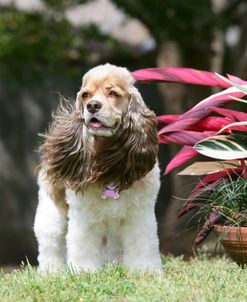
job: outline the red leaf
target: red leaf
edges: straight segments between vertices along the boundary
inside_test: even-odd
[[[166,126],[160,130],[160,133],[165,133],[182,130],[187,129],[191,126],[198,122],[202,119],[208,116],[212,111],[211,107],[213,107],[222,106],[231,101],[233,101],[231,97],[232,96],[238,97],[239,98],[244,96],[244,93],[234,91],[234,88],[229,88],[222,92],[213,95],[202,101],[195,106],[191,109],[183,114],[174,122]]]
[[[175,121],[180,115],[164,115],[160,116],[157,116],[158,125],[157,127],[158,131],[164,127],[168,124],[169,124]]]
[[[247,119],[247,115],[246,113],[234,110],[225,109],[225,108],[210,107],[209,109],[214,112],[225,117],[232,119],[232,122],[239,121],[246,121]]]
[[[201,181],[202,187],[196,190],[195,188],[192,190],[188,198],[190,200],[194,200],[196,198],[198,199],[200,196],[201,195],[206,192],[209,192],[214,188],[225,181],[223,180],[225,179],[221,178],[219,179],[218,179],[212,183],[208,184],[203,183],[203,181]]]
[[[209,116],[198,122],[189,128],[188,130],[205,131],[213,131],[217,132],[225,126],[235,121],[234,119],[227,118],[223,117],[213,116]]]
[[[183,207],[182,208],[179,212],[177,216],[177,218],[183,217],[182,216],[190,211],[196,207],[200,206],[202,204],[198,202],[190,202],[188,203]]]
[[[211,116],[209,116],[201,120],[195,124],[189,127],[187,130],[196,131],[213,131],[217,132],[223,127],[227,125],[236,121],[233,117],[232,119],[229,112],[229,116],[225,117]],[[166,125],[176,121],[180,116],[181,115],[163,115],[157,117],[158,125],[158,129],[160,129],[160,133],[162,133],[162,127],[165,127]],[[211,110],[215,110],[213,106]],[[216,109],[223,109],[221,108],[215,108]],[[247,114],[245,114],[246,116],[246,120],[247,118]],[[229,110],[227,111],[231,111],[233,110]]]
[[[245,125],[234,125],[230,126],[225,129],[221,131],[221,133],[225,132],[226,133],[230,133],[235,130],[235,131],[239,131],[247,133],[247,126]]]
[[[192,146],[197,142],[207,137],[214,135],[216,133],[213,131],[207,131],[201,132],[185,130],[181,130],[183,131],[176,131],[166,134],[160,134],[161,131],[160,130],[158,134],[159,136],[160,142],[164,144],[175,144],[188,145]]]
[[[231,80],[231,81],[241,85],[243,85],[247,84],[247,81],[243,80],[238,77],[228,74],[227,75],[228,79]]]
[[[157,120],[159,123],[168,124],[169,124],[177,120],[180,116],[181,115],[170,115],[166,114],[168,115],[157,116]]]
[[[218,212],[214,211],[212,212],[211,212],[203,225],[200,231],[196,234],[195,239],[195,244],[199,244],[200,243],[208,236],[212,229],[214,224],[220,219],[220,215]]]
[[[216,87],[216,86],[225,88],[230,86],[230,85],[213,73],[206,71],[202,71],[190,68],[145,68],[147,69],[142,69],[132,72],[133,77],[138,81],[145,82],[163,82],[184,83],[202,85],[211,86]]]
[[[168,174],[169,173],[174,169],[180,166],[188,161],[197,155],[198,153],[197,151],[192,148],[194,147],[188,146],[184,146],[173,158],[168,164],[165,171],[164,175]]]
[[[203,187],[220,179],[228,177],[228,175],[238,175],[242,173],[244,169],[242,168],[234,168],[230,169],[227,169],[223,170],[210,174],[206,175],[201,181],[202,182],[198,183],[192,191],[193,192],[195,192],[199,190]]]
[[[190,112],[188,111],[182,115],[176,120],[168,125],[162,128],[159,132],[159,134],[167,133],[176,131],[188,129],[189,127],[198,122],[201,118],[199,118],[201,115],[201,109],[197,110],[195,110]]]

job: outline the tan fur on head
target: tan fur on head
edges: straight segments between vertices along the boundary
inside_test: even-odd
[[[123,113],[127,110],[129,103],[129,89],[133,86],[134,82],[133,78],[126,68],[118,67],[108,64],[98,66],[92,69],[84,75],[81,90],[77,93],[76,106],[81,113],[89,133],[98,136],[112,136],[117,130],[121,121]],[[92,102],[96,102],[101,106],[102,106],[100,110],[96,112],[90,112],[87,108]],[[92,127],[92,120],[95,119],[103,125],[100,128]]]
[[[82,87],[78,94],[75,105],[62,106],[55,116],[54,121],[40,149],[42,154],[43,166],[48,176],[55,183],[62,183],[78,190],[84,188],[88,183],[97,182],[104,185],[114,183],[121,189],[125,189],[146,175],[153,167],[156,161],[158,149],[157,126],[154,113],[147,108],[134,84],[134,80],[130,73],[124,68],[108,64],[98,66],[92,69],[84,76]]]

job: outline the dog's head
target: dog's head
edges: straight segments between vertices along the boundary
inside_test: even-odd
[[[82,86],[77,95],[75,105],[70,105],[68,110],[59,111],[41,149],[47,172],[54,181],[62,181],[78,188],[84,184],[98,181],[104,184],[114,183],[121,189],[127,188],[135,181],[146,175],[153,167],[156,161],[158,145],[155,114],[146,107],[139,92],[134,86],[134,80],[131,74],[126,68],[118,67],[108,64],[95,67],[83,76]]]
[[[81,88],[77,95],[76,106],[80,112],[89,133],[98,136],[111,136],[116,133],[119,128],[124,116],[129,109],[130,111],[131,103],[134,102],[139,103],[140,108],[144,104],[137,91],[134,87],[134,79],[126,68],[116,66],[109,64],[105,64],[93,68],[84,75]]]

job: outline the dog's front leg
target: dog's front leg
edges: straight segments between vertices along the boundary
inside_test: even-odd
[[[50,195],[48,191],[49,183],[40,178],[39,183],[40,187],[39,194],[39,200],[34,223],[34,230],[38,243],[38,248],[39,256],[38,254],[39,269],[44,270],[55,271],[62,267],[65,263],[66,253],[66,248],[65,239],[67,228],[67,214],[65,209],[57,204]]]
[[[67,251],[68,263],[72,268],[76,270],[95,271],[101,267],[101,259],[100,250],[102,238],[102,229],[96,221],[92,221],[92,214],[88,208],[83,208],[83,202],[79,197],[77,200],[77,195],[70,192],[68,199],[69,205],[69,214],[68,212],[69,219],[68,223],[67,244]]]
[[[149,206],[143,207],[133,207],[125,223],[122,228],[122,237],[124,248],[124,254],[123,263],[131,269],[138,269],[142,271],[163,271],[159,251],[159,243],[157,233],[157,225],[153,207]]]

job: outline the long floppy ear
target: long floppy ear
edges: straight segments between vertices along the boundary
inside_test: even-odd
[[[47,134],[42,135],[45,139],[39,150],[41,153],[41,158],[42,162],[41,165],[48,178],[54,183],[64,183],[76,189],[83,186],[87,180],[91,168],[90,163],[91,162],[90,157],[93,153],[85,148],[90,148],[90,144],[85,144],[85,138],[83,132],[83,122],[79,112],[75,107],[75,104],[72,104],[67,101],[62,101],[57,111],[53,117],[53,122]]]
[[[148,109],[142,99],[140,94],[134,86],[130,92],[130,101],[128,109],[122,120],[121,127],[115,137],[105,142],[103,152],[99,152],[98,161],[101,168],[96,170],[102,170],[100,178],[104,184],[108,184],[112,183],[116,185],[121,189],[125,189],[132,185],[134,181],[138,180],[145,176],[155,165],[157,158],[158,148],[157,123],[154,112]]]
[[[147,174],[154,166],[157,160],[157,156],[159,144],[157,132],[157,122],[156,118],[155,113],[147,108],[137,88],[133,87],[130,92],[131,97],[128,110],[124,118],[123,125],[124,131],[128,136],[127,140],[124,147],[126,151],[126,169],[123,174],[125,174],[127,178],[130,177],[134,181],[141,178]]]

